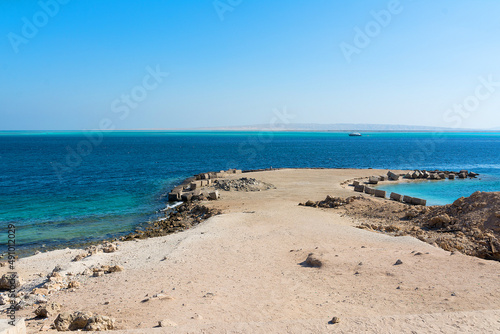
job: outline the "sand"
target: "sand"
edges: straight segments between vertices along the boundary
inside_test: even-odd
[[[407,236],[395,237],[356,228],[360,221],[341,216],[337,210],[306,207],[297,205],[308,200],[322,200],[328,195],[344,197],[354,195],[353,189],[342,184],[345,180],[372,175],[386,174],[386,170],[319,169],[311,170],[280,170],[250,173],[242,175],[272,184],[277,188],[258,192],[221,192],[221,200],[207,202],[207,206],[219,208],[224,212],[187,231],[163,237],[120,243],[118,252],[97,254],[78,262],[70,260],[82,250],[62,250],[40,254],[19,260],[16,268],[24,280],[41,279],[37,274],[47,275],[57,264],[63,268],[62,273],[81,273],[87,266],[117,264],[124,266],[124,271],[97,277],[76,275],[82,286],[74,291],[62,290],[49,295],[47,300],[60,303],[64,311],[88,311],[116,318],[119,333],[440,333],[496,333],[500,331],[500,263],[448,252]],[[42,321],[33,318],[33,307],[18,312],[18,316],[27,316],[28,333],[36,333],[43,324],[50,324],[55,317]],[[324,263],[320,269],[303,265],[309,253],[313,253]],[[165,319],[175,323],[174,327],[158,327],[158,322]],[[145,299],[161,292],[166,298]],[[328,324],[332,317],[339,317],[340,323]],[[402,264],[394,265],[400,259]]]

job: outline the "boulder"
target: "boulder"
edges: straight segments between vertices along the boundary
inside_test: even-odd
[[[424,170],[424,171],[421,172],[422,176],[421,174],[421,178],[425,178],[425,179],[429,178],[429,174],[428,172]]]
[[[377,197],[384,198],[386,197],[386,191],[378,189],[376,189],[374,194],[376,198]]]
[[[468,174],[469,177],[474,178],[478,176],[479,174],[478,173],[470,172]]]
[[[392,192],[391,191],[390,198],[390,199],[400,202],[402,201],[403,197],[402,195]]]
[[[419,171],[417,170],[418,171],[414,171],[411,176],[412,179],[416,179],[420,178],[420,174],[421,175]]]
[[[42,318],[46,318],[54,316],[60,311],[61,307],[61,305],[57,303],[48,303],[48,304],[40,306],[34,311],[37,317]]]
[[[427,225],[430,227],[432,227],[439,228],[444,227],[450,223],[451,222],[451,218],[445,213],[434,217],[429,221]]]
[[[364,192],[365,186],[360,184],[354,187],[354,191],[359,192]]]
[[[403,202],[408,204],[412,204],[412,200],[413,198],[409,196],[405,195],[403,197]]]
[[[460,179],[464,179],[466,178],[468,174],[463,172],[460,172],[458,175]]]
[[[370,176],[368,182],[370,184],[377,184],[379,182],[379,178],[376,176]]]
[[[21,283],[18,275],[16,275],[4,274],[0,279],[0,290],[9,290],[13,288],[17,288],[21,286]]]

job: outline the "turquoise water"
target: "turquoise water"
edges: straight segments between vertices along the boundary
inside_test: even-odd
[[[362,137],[349,137],[346,133],[194,132],[152,132],[135,132],[88,133],[80,132],[0,132],[0,220],[2,224],[15,223],[17,228],[16,240],[20,249],[30,250],[43,247],[61,247],[125,234],[155,217],[166,204],[164,194],[171,188],[185,178],[201,172],[232,168],[247,169],[289,167],[416,169],[438,169],[455,170],[466,169],[481,173],[480,179],[447,181],[397,186],[396,191],[429,199],[429,204],[446,204],[461,196],[467,196],[476,190],[500,191],[500,133],[451,133],[442,135],[429,133],[364,133]]]

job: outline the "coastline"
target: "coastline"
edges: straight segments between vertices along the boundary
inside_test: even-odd
[[[41,282],[58,264],[61,268],[60,275],[77,280],[81,286],[74,289],[62,289],[47,294],[47,299],[61,304],[64,311],[89,311],[114,317],[118,328],[125,332],[165,332],[174,333],[210,331],[216,333],[232,330],[259,332],[278,332],[288,327],[292,333],[327,331],[334,327],[345,332],[368,328],[401,331],[416,329],[430,333],[434,327],[451,329],[455,323],[463,329],[494,329],[500,312],[499,263],[445,251],[411,237],[395,237],[358,229],[359,220],[329,209],[302,207],[297,204],[309,200],[323,200],[327,195],[345,197],[355,195],[352,188],[345,186],[348,180],[387,173],[387,170],[359,169],[277,169],[228,176],[228,179],[253,178],[274,185],[275,189],[252,192],[235,191],[221,192],[221,200],[203,202],[208,208],[221,210],[222,214],[211,217],[203,223],[182,232],[154,238],[119,243],[117,252],[98,253],[76,262],[71,261],[81,250],[57,250],[21,259],[16,263],[22,280]],[[101,265],[122,265],[123,271],[94,277],[80,274],[87,269]],[[319,269],[302,265],[309,253],[317,254],[325,265]],[[37,332],[44,323],[37,319],[28,321],[28,332]],[[166,317],[178,325],[167,329],[154,327]],[[20,316],[32,317],[33,307],[18,311]],[[156,294],[164,294],[168,299],[142,301]],[[333,315],[343,320],[338,324],[328,325]],[[394,267],[395,260],[401,260],[403,264]],[[424,255],[415,256],[416,251]]]

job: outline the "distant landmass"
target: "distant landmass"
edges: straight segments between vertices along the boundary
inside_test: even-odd
[[[415,132],[420,131],[429,132],[444,131],[448,132],[471,131],[496,131],[500,129],[489,129],[487,130],[475,129],[455,128],[443,127],[417,126],[407,125],[381,124],[360,124],[348,123],[326,124],[302,123],[292,123],[288,124],[276,124],[272,125],[268,124],[261,124],[246,126],[234,126],[214,127],[198,128],[195,130],[215,130],[238,131],[253,131],[264,130],[287,131],[410,131]]]

